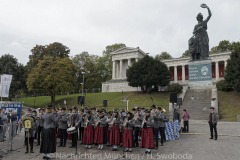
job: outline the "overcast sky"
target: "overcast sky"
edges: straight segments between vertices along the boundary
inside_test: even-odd
[[[59,42],[67,46],[71,49],[71,56],[87,51],[91,54],[101,55],[106,46],[115,43],[123,43],[130,47],[139,47],[145,52],[153,56],[167,50],[173,57],[180,57],[184,51],[188,49],[188,39],[192,36],[192,32],[195,24],[197,25],[196,16],[200,11],[206,19],[207,13],[207,9],[200,8],[200,4],[204,2],[209,6],[212,12],[212,16],[208,24],[208,33],[210,41],[210,48],[217,45],[221,40],[240,41],[240,0],[145,0],[0,0],[0,56],[9,53],[15,56],[20,63],[26,64],[31,53],[30,51],[36,44],[43,45],[55,42]]]

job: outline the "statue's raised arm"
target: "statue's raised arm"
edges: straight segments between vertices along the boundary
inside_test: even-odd
[[[205,4],[201,4],[202,9],[203,8],[207,8],[208,12],[208,17],[203,21],[208,22],[212,15],[210,8]]]

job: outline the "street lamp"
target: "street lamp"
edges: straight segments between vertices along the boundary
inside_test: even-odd
[[[90,73],[90,71],[82,71],[81,74],[83,75],[82,86],[82,100],[81,101],[83,102],[84,94],[84,76],[86,73]],[[82,104],[82,109],[83,107],[83,103]]]
[[[83,99],[84,91],[84,78],[85,72],[81,72],[82,76],[83,74],[82,87],[82,97]]]

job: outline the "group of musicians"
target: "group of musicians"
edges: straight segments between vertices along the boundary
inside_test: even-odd
[[[76,107],[66,110],[66,108],[62,108],[58,110],[50,105],[45,109],[39,109],[37,114],[29,110],[28,116],[36,117],[34,123],[31,133],[31,138],[34,137],[35,132],[39,146],[41,141],[40,153],[44,153],[44,159],[50,159],[48,153],[56,153],[56,139],[59,138],[60,142],[58,147],[65,147],[67,139],[71,139],[72,142],[70,147],[77,147],[78,139],[83,145],[84,143],[86,149],[91,149],[93,145],[97,145],[99,150],[103,149],[105,145],[112,146],[112,151],[117,151],[119,146],[123,147],[125,152],[132,152],[132,148],[137,147],[141,147],[146,149],[145,153],[150,155],[151,149],[159,147],[159,132],[161,139],[161,146],[166,141],[165,134],[165,123],[168,119],[163,108],[152,105],[150,109],[140,108],[135,108],[130,112],[120,111],[116,110],[108,112],[105,110],[98,110],[95,108],[78,110]],[[33,139],[30,144],[31,148],[31,152],[33,152],[33,146],[32,148]],[[27,148],[26,154],[28,152],[28,144],[26,144]]]

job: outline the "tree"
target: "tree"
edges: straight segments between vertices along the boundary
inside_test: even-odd
[[[132,67],[130,67],[127,71],[126,76],[127,74],[127,80],[130,86],[135,87],[140,87],[143,89],[141,90],[147,91],[148,88],[154,86],[166,86],[169,84],[169,80],[170,74],[166,65],[162,62],[151,57],[147,55],[145,57],[139,60],[139,62],[133,63]]]
[[[50,56],[43,56],[43,59],[38,62],[37,66],[32,69],[28,76],[27,81],[27,86],[29,90],[35,92],[35,91],[39,92],[40,91],[45,92],[49,95],[51,96],[51,104],[54,105],[55,103],[55,97],[57,93],[62,92],[66,92],[73,91],[74,83],[75,70],[74,66],[72,62],[68,57],[64,58],[62,58],[58,57],[54,58]]]
[[[160,60],[160,61],[166,59],[172,59],[173,58],[169,53],[164,51],[163,53],[162,51],[162,53],[155,56],[155,59]]]
[[[106,81],[111,79],[112,77],[112,57],[110,53],[115,51],[121,48],[126,47],[126,45],[122,43],[117,43],[110,45],[106,46],[106,48],[103,52],[102,57],[100,57],[98,62],[101,63],[98,67],[100,67],[103,71],[104,75],[102,76],[104,77],[103,80]]]
[[[227,40],[223,40],[219,42],[218,46],[216,46],[212,47],[210,53],[214,54],[217,53],[228,51],[231,51],[232,49],[232,44]]]
[[[30,70],[38,64],[39,60],[43,60],[41,59],[45,56],[50,56],[54,58],[58,57],[62,58],[69,57],[70,51],[70,49],[62,44],[58,42],[55,42],[48,45],[42,46],[44,45],[37,45],[31,50],[32,54],[30,55],[29,56],[29,61],[26,66],[27,67],[27,71],[30,72]]]
[[[235,90],[240,91],[240,50],[235,50],[231,53],[230,58],[227,62],[227,66],[225,72],[225,80],[229,86],[230,87],[234,89]]]
[[[0,57],[0,74],[8,74],[13,75],[12,80],[12,81],[9,93],[9,99],[10,99],[16,96],[25,90],[26,90],[26,85],[24,76],[25,74],[25,70],[23,65],[19,63],[17,59],[11,55],[9,54],[5,54]]]
[[[182,55],[181,57],[189,57],[190,55],[189,50],[186,50]]]
[[[217,49],[219,52],[230,51],[231,50],[231,46],[232,44],[227,40],[222,40],[224,41],[220,41],[218,46]]]
[[[236,52],[239,53],[240,53],[240,41],[238,42],[232,42],[231,46],[231,50]]]
[[[216,47],[212,47],[210,53],[210,54],[214,54],[220,51],[218,51],[218,46],[214,46]]]
[[[182,93],[183,87],[183,86],[178,83],[172,83],[174,84],[169,84],[168,87],[168,91],[171,92],[176,92],[178,94]]]

